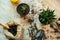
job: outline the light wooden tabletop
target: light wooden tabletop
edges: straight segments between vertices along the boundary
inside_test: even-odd
[[[22,21],[20,20],[20,15],[19,16],[16,10],[17,5],[14,5],[10,2],[10,0],[0,0],[0,22],[6,23],[10,21],[15,21],[19,23]],[[38,4],[38,1],[37,0],[20,0],[20,2],[19,3],[27,3],[30,7],[30,9],[32,4],[35,6],[35,9],[37,9],[39,6],[42,7],[40,3]],[[2,33],[0,33],[0,40],[5,40],[6,38],[2,33],[3,33],[3,29],[1,27],[0,28],[1,29],[0,32],[2,31]],[[27,35],[27,28],[29,25],[25,25],[26,27],[23,28],[26,29],[26,31],[25,31],[26,33],[23,34],[25,35],[24,37],[26,38],[24,40],[28,40],[27,38],[28,38],[28,35]],[[1,34],[2,34],[2,35]],[[26,35],[27,35],[27,36]]]

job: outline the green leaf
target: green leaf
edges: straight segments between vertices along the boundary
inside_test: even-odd
[[[39,19],[42,24],[50,24],[50,23],[54,21],[52,20],[54,20],[56,15],[54,13],[55,10],[51,10],[48,8],[45,10],[44,8],[43,11],[40,12],[39,17],[42,17],[40,18]]]

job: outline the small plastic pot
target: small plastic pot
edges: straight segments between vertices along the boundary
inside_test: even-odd
[[[29,13],[30,9],[29,5],[25,4],[26,3],[22,3],[17,6],[17,11],[19,15],[20,13],[20,16],[25,16]]]

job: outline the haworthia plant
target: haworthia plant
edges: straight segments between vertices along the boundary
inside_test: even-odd
[[[44,9],[43,8],[39,15],[39,20],[41,23],[47,25],[45,24],[49,24],[53,22],[55,18],[54,10],[50,10],[48,7],[46,10]]]

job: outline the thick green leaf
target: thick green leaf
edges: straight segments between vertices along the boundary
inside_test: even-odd
[[[51,10],[48,8],[45,10],[44,8],[42,12],[40,12],[39,17],[40,22],[43,24],[50,24],[52,22],[54,22],[52,21],[56,18],[55,17],[54,11],[56,10]]]

